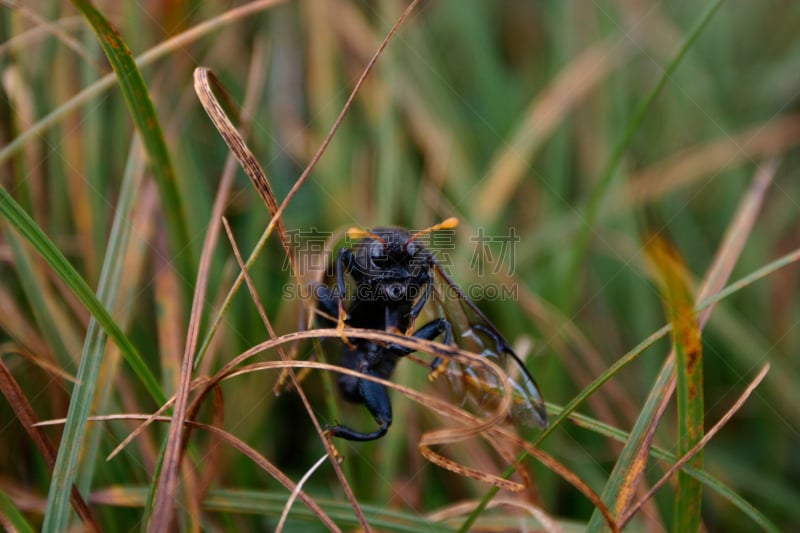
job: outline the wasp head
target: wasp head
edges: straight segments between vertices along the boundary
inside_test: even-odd
[[[420,297],[420,290],[430,281],[430,271],[434,262],[433,256],[419,240],[419,237],[440,229],[453,229],[458,223],[457,219],[449,218],[437,225],[412,233],[400,228],[379,228],[372,231],[367,231],[354,228],[348,231],[348,237],[360,239],[353,248],[353,273],[361,288],[368,288],[371,294],[364,299],[379,299],[385,301],[410,303]]]
[[[420,287],[428,277],[432,258],[430,252],[421,244],[413,239],[413,235],[399,228],[379,228],[365,235],[354,247],[355,267],[360,273],[362,282],[375,289],[374,297],[391,301],[408,301],[417,298]]]

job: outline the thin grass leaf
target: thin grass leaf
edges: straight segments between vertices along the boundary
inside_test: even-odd
[[[83,15],[94,31],[118,79],[120,88],[137,129],[141,135],[150,163],[150,167],[159,187],[162,209],[166,217],[168,232],[179,270],[185,283],[192,279],[194,256],[192,252],[192,241],[189,236],[186,213],[177,186],[175,174],[161,126],[146,85],[131,52],[119,33],[115,30],[98,9],[89,0],[73,0],[73,4]]]
[[[98,297],[107,309],[114,309],[119,298],[120,287],[125,269],[125,254],[133,228],[129,221],[140,192],[143,178],[144,155],[138,135],[134,135],[130,147],[127,164],[124,172],[106,248],[97,291]],[[76,485],[84,492],[90,489],[97,464],[102,458],[98,457],[101,433],[90,429],[87,434]],[[86,336],[86,345],[93,345],[94,352],[88,356],[99,365],[87,373],[89,382],[100,385],[102,381],[101,370],[106,348],[106,336],[99,327],[95,318],[90,321]],[[105,412],[111,387],[110,383],[97,395],[93,394],[91,400],[95,407],[95,412]]]
[[[769,364],[766,364],[753,381],[745,390],[741,396],[736,402],[714,426],[688,450],[683,453],[681,458],[666,472],[658,482],[654,484],[638,503],[631,506],[622,518],[623,523],[627,522],[629,518],[635,514],[654,493],[661,486],[667,481],[674,472],[685,465],[696,463],[691,465],[698,470],[702,470],[702,460],[697,464],[694,459],[700,454],[707,443],[730,419],[736,411],[738,411],[753,391],[761,382],[769,370]],[[685,524],[694,517],[689,516],[676,518],[676,528],[684,527],[681,523]],[[680,474],[691,478],[695,477],[683,472],[679,472],[679,491],[681,487]],[[700,494],[694,501],[699,515]],[[689,505],[688,512],[694,511],[693,506]],[[699,527],[700,516],[697,516],[697,527]],[[695,479],[696,484],[700,486],[700,481]],[[694,489],[690,486],[689,491]]]
[[[286,491],[261,491],[244,488],[215,488],[210,490],[203,503],[203,507],[207,512],[274,516],[279,517],[286,503]],[[367,504],[365,510],[370,522],[377,531],[402,533],[437,532],[445,532],[454,531],[451,527],[436,522],[417,512],[405,512],[394,510],[383,505]],[[93,494],[93,501],[99,504],[110,506],[141,507],[146,497],[147,487],[130,485],[117,485],[101,489]],[[359,523],[348,504],[338,499],[315,497],[314,500],[334,523],[331,530],[335,532],[337,523],[348,530],[359,527]],[[305,506],[294,505],[289,514],[289,518],[307,523],[319,522],[318,515],[311,509]]]

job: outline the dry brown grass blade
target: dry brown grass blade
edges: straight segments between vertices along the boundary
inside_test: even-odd
[[[453,347],[412,337],[394,335],[385,332],[352,328],[345,328],[341,331],[330,328],[288,334],[255,346],[233,359],[226,368],[221,370],[211,383],[255,370],[280,368],[288,364],[296,368],[313,368],[353,375],[376,382],[398,391],[429,409],[462,423],[462,428],[433,432],[434,444],[460,441],[470,435],[483,434],[511,443],[525,451],[572,485],[589,499],[603,515],[612,531],[619,531],[611,513],[596,493],[576,475],[557,460],[500,425],[505,418],[505,411],[510,405],[510,397],[507,390],[501,407],[495,415],[487,419],[481,419],[462,410],[449,403],[392,382],[333,365],[307,361],[278,362],[274,361],[249,365],[241,368],[235,368],[242,362],[266,349],[301,338],[325,337],[338,338],[343,334],[348,338],[359,338],[376,341],[397,343],[411,349],[458,361],[464,364],[487,364],[486,358]],[[494,484],[495,480],[484,472],[478,472],[434,453],[436,464],[455,472],[482,481]],[[429,440],[420,442],[420,446],[432,444]],[[491,372],[499,372],[502,378],[502,371],[495,367]]]
[[[206,431],[225,442],[250,459],[258,466],[279,482],[292,493],[297,486],[284,473],[261,454],[239,439],[225,430],[214,426],[188,420],[184,423],[191,428]],[[172,418],[160,415],[131,414],[92,416],[89,421],[135,420],[141,420],[147,423],[156,422],[171,423]],[[306,504],[331,531],[341,531],[337,526],[317,503],[304,492],[299,491],[296,496]],[[60,425],[64,423],[66,419],[56,419],[36,424],[37,426]],[[113,494],[105,491],[98,497],[113,498]],[[97,501],[98,495],[94,494],[93,501]],[[132,507],[136,503],[131,503]]]
[[[12,342],[0,343],[0,358],[5,358],[6,355],[15,354],[35,365],[54,377],[73,383],[76,381],[76,377],[72,374],[63,370],[57,365],[40,357],[33,352]],[[0,302],[0,308],[2,308],[2,302]]]
[[[237,262],[244,277],[253,300],[272,340],[277,336],[259,298],[252,281],[248,273],[227,221],[222,219]],[[310,402],[300,384],[300,380],[296,377],[292,367],[287,366],[286,373],[291,381],[293,388],[297,392],[312,423],[326,449],[330,450],[327,436],[320,423]],[[346,496],[363,525],[367,523],[353,491],[342,470],[337,457],[330,453],[328,455],[335,473]],[[290,361],[294,358],[286,354],[281,346],[276,346],[282,361]],[[203,396],[202,392],[195,401],[194,405],[199,406]],[[191,413],[195,409],[190,409]]]
[[[638,441],[639,446],[630,460],[630,465],[625,473],[625,478],[619,489],[614,505],[614,516],[621,516],[635,496],[640,484],[649,458],[650,450],[658,425],[671,401],[672,393],[674,389],[675,378],[673,373],[664,387],[660,389],[653,389],[651,396],[664,391],[660,396],[660,401],[656,406],[649,424]],[[663,373],[666,366],[672,364],[669,357],[662,366],[660,373]]]
[[[524,177],[534,155],[570,111],[593,91],[599,83],[628,57],[627,48],[619,41],[608,43],[604,42],[593,44],[576,57],[531,103],[512,137],[495,156],[487,174],[474,195],[475,202],[471,210],[477,219],[487,222],[492,221],[507,206]]]
[[[751,394],[766,376],[771,365],[765,364],[762,368],[752,382],[745,390],[740,397],[718,422],[706,433],[700,441],[689,450],[673,465],[667,471],[656,483],[652,485],[646,494],[638,501],[627,509],[625,513],[620,518],[620,526],[624,527],[638,510],[653,496],[655,492],[669,480],[671,476],[687,463],[706,446],[713,436],[718,433],[736,412],[740,409]]]
[[[496,497],[487,505],[487,509],[503,506],[520,509],[532,516],[541,524],[545,531],[552,533],[563,533],[564,529],[554,520],[550,517],[542,509],[523,500],[503,497]],[[463,501],[427,515],[429,519],[435,522],[443,522],[447,520],[461,519],[469,514],[479,504],[479,500]],[[487,527],[492,527],[488,523]],[[477,525],[475,529],[480,529]]]
[[[432,450],[431,446],[442,443],[442,441],[459,442],[467,438],[455,430],[441,430],[433,432],[428,432],[422,435],[418,447],[420,454],[428,461],[455,474],[473,479],[483,483],[513,492],[520,492],[526,489],[524,484],[507,479],[501,476],[473,468],[448,458]],[[452,436],[451,431],[456,434],[458,438]]]
[[[328,328],[291,333],[262,342],[233,358],[211,379],[195,380],[191,388],[204,387],[197,396],[201,397],[223,380],[232,378],[245,373],[262,370],[277,370],[288,367],[299,368],[311,368],[348,374],[379,383],[400,392],[429,409],[462,423],[464,427],[461,431],[450,432],[436,442],[464,440],[464,435],[484,432],[492,437],[511,443],[526,451],[584,494],[602,513],[612,530],[617,530],[613,517],[595,492],[571,471],[552,457],[499,424],[506,418],[501,411],[486,421],[468,413],[450,403],[395,383],[338,366],[310,361],[270,361],[239,367],[243,362],[267,350],[303,339],[320,338],[339,338],[343,333],[346,337],[399,344],[410,349],[460,361],[465,364],[486,364],[485,358],[456,348],[425,340],[378,331],[353,328],[345,328],[341,331],[334,328]],[[159,417],[152,414],[138,430]],[[158,410],[162,412],[172,406],[173,398]],[[124,441],[129,442],[131,436]]]
[[[723,289],[744,247],[755,224],[758,213],[763,203],[765,194],[778,168],[778,159],[773,159],[763,163],[757,170],[752,185],[741,201],[733,218],[727,229],[721,245],[717,253],[712,267],[709,271],[697,295],[697,300],[701,301]],[[701,326],[705,325],[713,309],[712,305],[698,314],[698,320]]]
[[[177,383],[177,399],[175,403],[173,423],[171,423],[154,502],[153,512],[148,526],[155,529],[166,529],[170,527],[173,507],[176,501],[177,481],[178,473],[182,457],[181,453],[184,431],[183,420],[185,419],[192,371],[201,321],[209,268],[214,242],[207,237],[204,242],[199,268],[198,278],[193,298],[191,314]],[[175,350],[175,335],[170,335],[166,342]],[[177,356],[176,352],[162,354],[162,360]],[[170,286],[177,289],[177,283],[173,282]],[[164,283],[160,283],[161,288],[168,287]],[[207,236],[213,232],[207,232]]]
[[[60,22],[52,22],[44,18],[34,11],[17,1],[11,0],[0,0],[0,4],[3,4],[33,22],[36,28],[54,36],[66,47],[74,51],[81,59],[83,63],[90,66],[99,73],[104,74],[109,71],[108,67],[102,65],[96,61],[95,55],[88,51],[83,44],[74,38],[62,28]]]
[[[35,425],[37,421],[35,413],[23,391],[2,359],[0,357],[0,390],[8,401],[18,420],[30,437],[42,455],[48,467],[52,472],[56,459],[57,450],[44,431],[39,427]],[[76,486],[72,484],[70,499],[73,507],[87,529],[91,531],[100,531],[100,526],[86,502],[78,491]]]
[[[170,430],[160,476],[158,482],[150,524],[156,528],[169,526],[177,487],[177,474],[182,457],[184,427],[182,422],[187,412],[188,396],[202,317],[202,310],[208,284],[210,264],[214,247],[219,235],[220,227],[220,216],[226,204],[233,178],[233,172],[230,168],[227,179],[223,176],[218,189],[218,193],[212,212],[212,221],[204,239],[190,317],[181,365],[174,412],[174,422],[170,424]],[[264,47],[262,42],[262,46],[256,46],[250,65],[248,89],[252,89],[245,101],[252,107],[247,112],[252,112],[258,97],[251,93],[263,87],[264,70],[261,66],[263,62]],[[254,82],[252,78],[260,78],[261,82]],[[237,131],[237,136],[243,142]]]
[[[221,94],[225,101],[231,103],[233,100],[210,69],[203,67],[197,67],[194,74],[195,91],[205,111],[259,194],[270,214],[274,217],[278,209],[278,204],[268,178],[242,136],[233,124],[217,98],[216,93]],[[294,249],[281,220],[277,219],[275,223],[281,243],[294,273]]]
[[[615,206],[609,207],[609,211],[625,209],[632,204],[638,205],[653,201],[662,197],[667,193],[686,186],[702,178],[759,158],[778,156],[790,147],[800,144],[800,115],[790,115],[743,131],[736,135],[713,141],[698,148],[691,148],[654,165],[633,177],[629,185],[629,195],[621,194],[613,194],[609,196],[618,200]]]
[[[574,473],[556,459],[530,443],[505,430],[494,428],[493,432],[498,431],[502,432],[504,437],[517,443],[526,452],[574,487],[588,499],[603,516],[605,520],[612,532],[618,532],[620,528],[614,516],[596,492]]]

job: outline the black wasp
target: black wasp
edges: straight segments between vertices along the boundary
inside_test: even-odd
[[[438,230],[455,228],[458,219],[450,218],[439,224],[415,233],[398,228],[380,228],[370,231],[350,229],[349,237],[359,239],[352,248],[341,248],[336,257],[331,284],[318,286],[317,308],[321,326],[343,325],[407,334],[425,306],[436,307],[435,318],[411,333],[415,337],[432,341],[441,335],[443,344],[456,344],[464,349],[488,358],[505,370],[513,394],[511,416],[514,422],[531,427],[546,427],[547,419],[543,401],[537,385],[509,344],[495,327],[444,271],[431,252],[418,241],[419,236]],[[383,437],[392,423],[392,408],[386,387],[375,382],[342,373],[337,381],[341,394],[349,401],[365,405],[380,426],[376,431],[364,433],[339,424],[327,429],[334,436],[355,441],[368,441]],[[447,370],[440,369],[441,359],[436,357],[431,366],[433,371],[447,376],[452,388],[478,411],[487,412],[497,403],[497,394],[503,394],[504,387],[491,372],[476,365],[466,366],[451,362]],[[354,338],[342,340],[341,365],[367,375],[389,379],[399,358],[408,355],[412,350],[396,344],[385,344]]]

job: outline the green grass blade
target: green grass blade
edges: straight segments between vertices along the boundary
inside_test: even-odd
[[[678,432],[679,430],[678,449],[680,454],[686,453],[702,438],[704,421],[702,356],[699,344],[686,343],[679,339],[684,335],[674,332],[677,368]],[[701,519],[702,484],[683,472],[679,472],[677,496],[675,504],[675,518],[674,531],[698,531]],[[696,454],[689,463],[700,471],[703,464],[703,451]]]
[[[157,404],[163,403],[165,398],[157,381],[131,342],[122,331],[85,281],[54,244],[4,188],[0,186],[0,213],[5,217],[21,236],[27,240],[45,260],[76,296],[96,320],[98,324],[117,345],[125,358]],[[51,486],[51,493],[59,493],[65,502],[51,522],[51,531],[64,529],[54,526],[59,522],[65,525],[69,514],[69,489],[72,484],[74,473],[65,461],[71,456],[76,460],[78,451],[76,447],[72,452],[60,451],[56,465]],[[62,445],[68,448],[76,445],[83,430],[83,425],[66,424],[62,438]],[[78,380],[72,393],[77,394],[83,387],[90,386],[86,380],[86,365],[90,363],[84,358],[81,362],[78,372]],[[80,407],[88,409],[89,405],[75,406],[77,402],[70,402],[70,412]]]
[[[62,482],[72,484],[77,475],[78,490],[85,493],[91,486],[98,449],[99,429],[89,434],[89,438],[85,439],[87,423],[100,376],[101,365],[106,346],[107,335],[94,316],[87,330],[77,381],[80,385],[74,388],[67,417],[62,443],[56,463],[48,500],[48,506],[43,527],[44,531],[60,531],[68,525],[69,513],[69,503],[67,491],[61,491]],[[106,308],[112,309],[116,301],[124,264],[125,251],[131,228],[128,223],[138,188],[136,178],[141,175],[141,169],[137,168],[139,160],[143,157],[137,135],[131,145],[128,163],[124,176],[98,286],[98,298]],[[83,465],[78,469],[78,457]]]
[[[51,485],[44,529],[58,531],[67,525],[62,521],[68,519],[68,503],[63,492],[57,490],[56,476],[78,476],[78,489],[84,492],[90,488],[98,451],[99,430],[92,432],[84,445],[84,434],[99,379],[101,364],[105,349],[107,336],[93,316],[88,328],[77,381],[83,385],[75,388],[66,421],[63,442],[68,444],[66,451],[60,452],[54,472],[54,481]],[[98,288],[98,297],[106,308],[114,308],[124,265],[124,256],[131,228],[128,223],[138,188],[136,178],[142,174],[137,166],[142,155],[137,136],[131,146],[128,163],[121,187]],[[76,472],[72,474],[64,474],[59,469],[59,461],[67,465],[66,472]],[[83,466],[76,469],[79,454]]]
[[[622,490],[629,481],[632,475],[638,474],[641,463],[641,452],[643,447],[649,443],[650,435],[649,431],[655,419],[660,413],[659,409],[664,395],[671,389],[670,385],[675,368],[674,359],[669,357],[662,367],[624,447],[610,475],[601,495],[602,500],[613,510],[617,507],[616,502],[620,500]],[[587,527],[587,531],[601,531],[606,524],[600,512],[595,510]]]
[[[158,382],[132,343],[112,318],[107,309],[102,305],[86,282],[56,246],[5,189],[0,185],[0,214],[11,223],[15,230],[27,240],[64,282],[115,342],[156,404],[163,404],[166,400]]]
[[[660,236],[653,236],[647,240],[647,254],[654,271],[667,317],[672,327],[672,339],[677,367],[678,455],[686,454],[703,438],[704,429],[702,343],[699,324],[692,305],[693,299],[689,285],[690,276],[683,260],[675,248]],[[675,515],[674,530],[680,532],[692,532],[699,530],[701,519],[702,485],[696,480],[679,471],[675,505]],[[702,469],[703,455],[701,451],[692,458],[689,464],[698,470]]]
[[[728,501],[764,530],[773,533],[779,532],[780,528],[740,495],[734,491],[720,480],[703,470],[698,469],[686,464],[681,468],[681,472],[691,477],[709,489]],[[603,436],[609,437],[619,442],[624,443],[629,439],[629,434],[619,428],[615,428],[584,415],[573,413],[569,417],[582,427]],[[673,454],[657,446],[653,446],[650,451],[652,457],[673,464],[679,459]]]
[[[177,253],[177,263],[184,282],[194,278],[191,274],[194,262],[186,219],[185,208],[181,201],[174,170],[161,127],[145,83],[131,52],[123,39],[91,2],[83,0],[73,0],[73,4],[78,8],[94,30],[101,45],[118,79],[119,85],[136,127],[141,135],[159,191],[162,208],[165,214],[172,250]]]
[[[705,11],[700,17],[695,27],[691,30],[677,53],[666,69],[656,85],[636,110],[633,117],[628,124],[624,136],[616,145],[609,160],[605,167],[597,184],[590,195],[585,208],[585,214],[582,218],[582,223],[567,271],[564,293],[567,297],[565,309],[570,309],[573,304],[578,276],[578,270],[583,263],[591,231],[612,183],[614,175],[637,131],[663,88],[694,43],[706,27],[722,4],[724,0],[716,0],[709,4]]]
[[[38,326],[52,351],[55,359],[62,368],[70,373],[75,371],[75,363],[64,341],[65,333],[61,331],[53,317],[43,294],[42,281],[36,274],[34,266],[27,249],[23,245],[17,234],[7,228],[4,233],[14,255],[15,263],[20,267],[16,269],[22,286]]]
[[[130,222],[134,205],[141,187],[142,169],[144,157],[139,136],[134,135],[126,168],[124,173],[103,263],[97,290],[98,297],[107,309],[114,309],[118,299],[121,279],[125,265],[125,255],[132,228]],[[89,490],[98,458],[100,437],[102,433],[99,427],[90,428],[87,435],[76,485],[81,493]],[[95,351],[88,353],[89,359],[97,363],[97,368],[92,369],[92,383],[101,383],[98,373],[101,372],[100,363],[105,352],[106,335],[99,326],[96,319],[92,318],[87,333],[87,339],[85,345]],[[107,402],[109,385],[101,388],[97,396],[96,412],[105,412],[104,404]]]
[[[34,533],[35,530],[16,506],[4,491],[0,490],[0,515],[3,519],[0,522],[12,530],[21,533]]]

